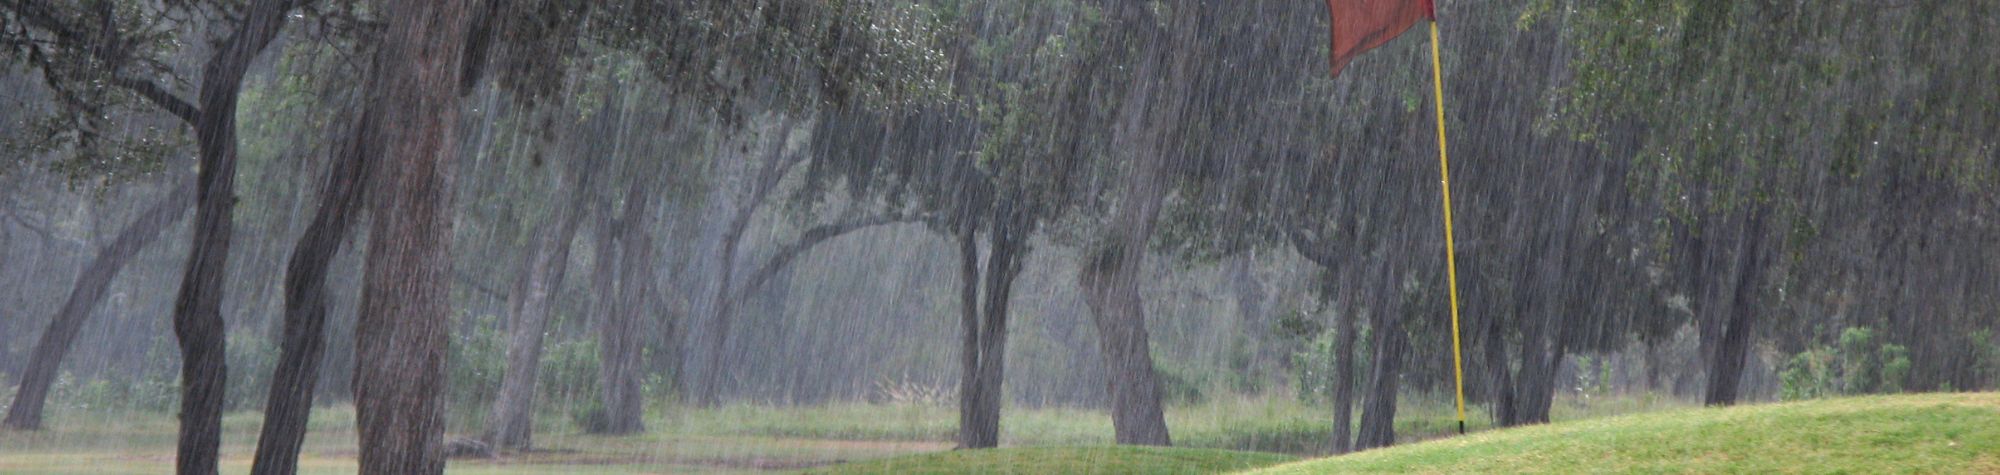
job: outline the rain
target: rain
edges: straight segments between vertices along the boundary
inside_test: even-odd
[[[1457,0],[0,0],[0,473],[699,473],[1992,472],[2000,467],[2000,140],[2000,4],[1992,1]]]

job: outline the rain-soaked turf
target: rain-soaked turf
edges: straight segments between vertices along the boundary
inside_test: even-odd
[[[1043,447],[964,450],[900,457],[847,464],[812,470],[806,473],[851,474],[1197,474],[1226,472],[1272,465],[1294,460],[1291,456],[1269,453],[1202,449],[1115,446],[1094,447]]]
[[[1386,473],[2000,473],[2000,393],[1963,393],[1851,398],[1713,409],[1695,409],[1579,421],[1474,434],[1469,436],[1269,467],[1254,474]]]

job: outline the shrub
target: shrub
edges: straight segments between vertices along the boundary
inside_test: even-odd
[[[1864,327],[1851,327],[1842,332],[1836,347],[1818,345],[1793,356],[1780,372],[1781,399],[1796,400],[1840,395],[1902,392],[1911,366],[1906,347],[1894,344],[1877,344],[1871,329]]]
[[[253,333],[241,332],[229,338],[225,348],[225,362],[228,373],[225,384],[224,408],[229,411],[257,409],[262,408],[269,394],[269,388],[280,350],[275,344]]]

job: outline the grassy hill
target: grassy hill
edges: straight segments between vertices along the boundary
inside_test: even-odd
[[[1977,393],[1866,397],[1711,409],[1696,409],[1572,422],[1475,434],[1463,437],[1276,466],[1252,472],[1259,474],[1307,474],[1381,472],[1406,473],[1627,473],[2000,473],[2000,393]]]
[[[1101,446],[1097,447],[1036,447],[944,452],[892,458],[833,466],[806,473],[849,474],[1191,474],[1218,473],[1273,465],[1294,460],[1290,455],[1208,449]]]
[[[1350,455],[1283,464],[1290,457],[1273,454],[1200,449],[1113,447],[1027,448],[944,452],[892,458],[827,467],[808,473],[1079,473],[1124,474],[1213,473],[1246,470],[1253,474],[1405,473],[2000,473],[2000,393],[1865,397],[1712,409],[1693,409],[1586,420],[1489,432]]]

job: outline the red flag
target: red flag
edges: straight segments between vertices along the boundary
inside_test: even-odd
[[[1380,46],[1397,37],[1421,20],[1435,19],[1434,0],[1327,0],[1331,14],[1331,74],[1336,77],[1352,59],[1364,52]]]

